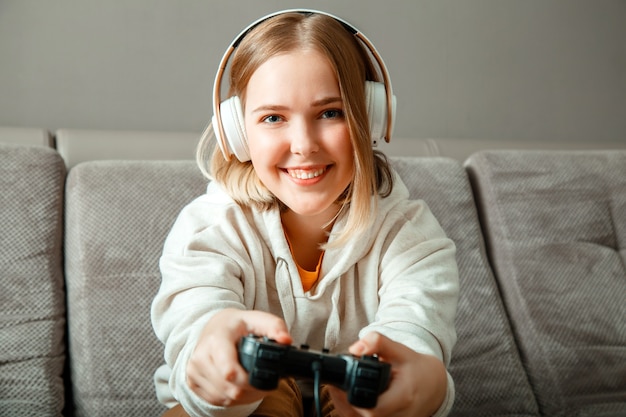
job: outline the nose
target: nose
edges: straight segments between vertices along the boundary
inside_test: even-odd
[[[313,125],[304,121],[292,121],[292,125],[289,133],[291,138],[291,145],[290,149],[292,153],[300,155],[305,157],[318,151],[319,149],[319,145],[316,131]]]

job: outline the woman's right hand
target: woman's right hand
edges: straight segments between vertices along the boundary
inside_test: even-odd
[[[241,337],[250,334],[269,337],[280,343],[291,344],[292,340],[285,323],[281,318],[265,312],[230,309],[225,309],[214,315],[204,328],[187,365],[187,383],[194,392],[209,403],[218,406],[226,406],[253,403],[267,395],[267,391],[258,390],[249,385],[247,372],[242,368],[238,360],[237,345]]]

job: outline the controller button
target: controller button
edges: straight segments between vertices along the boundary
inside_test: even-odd
[[[368,368],[358,368],[356,374],[357,377],[359,378],[375,380],[379,378],[380,374],[379,370]]]
[[[373,390],[356,387],[352,390],[351,397],[351,403],[358,406],[362,406],[370,408],[376,405],[378,394],[379,393]]]
[[[275,371],[258,368],[254,368],[251,376],[256,380],[271,380],[275,379],[279,377],[278,372]]]
[[[281,356],[280,352],[274,351],[276,350],[266,349],[260,348],[258,351],[258,358],[261,359],[271,361],[276,361],[280,360]]]

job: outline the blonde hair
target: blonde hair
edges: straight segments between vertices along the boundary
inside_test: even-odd
[[[334,241],[336,246],[346,242],[351,235],[365,232],[372,224],[376,208],[376,200],[371,197],[377,194],[384,198],[390,194],[393,186],[393,175],[385,154],[372,149],[369,124],[365,100],[365,80],[378,81],[378,75],[367,52],[355,37],[341,23],[329,16],[318,14],[286,13],[268,19],[252,29],[243,39],[233,54],[229,79],[229,96],[237,95],[244,106],[247,83],[256,69],[271,57],[302,49],[316,50],[326,56],[337,76],[347,124],[354,154],[354,179],[337,201],[348,211],[346,225]],[[206,177],[221,184],[233,199],[243,205],[253,205],[261,209],[268,209],[277,205],[283,208],[282,204],[260,181],[250,161],[242,162],[234,158],[226,162],[219,147],[215,145],[215,134],[204,135],[198,146],[196,158],[200,169]]]

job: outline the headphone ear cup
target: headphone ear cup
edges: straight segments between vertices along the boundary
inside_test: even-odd
[[[251,159],[248,150],[247,137],[245,132],[245,128],[243,112],[241,105],[240,100],[237,96],[234,96],[220,103],[220,110],[222,125],[226,137],[222,140],[218,140],[218,143],[226,145],[228,149],[221,149],[225,155],[232,153],[241,162],[249,161]],[[219,136],[219,131],[215,133]],[[214,126],[216,126],[214,120]]]
[[[388,116],[387,99],[386,91],[384,83],[372,81],[366,81],[365,86],[365,95],[368,115],[369,119],[370,131],[372,146],[377,146],[378,142],[384,139],[387,131]],[[392,112],[391,117],[394,121],[395,103],[395,96],[392,96]]]

